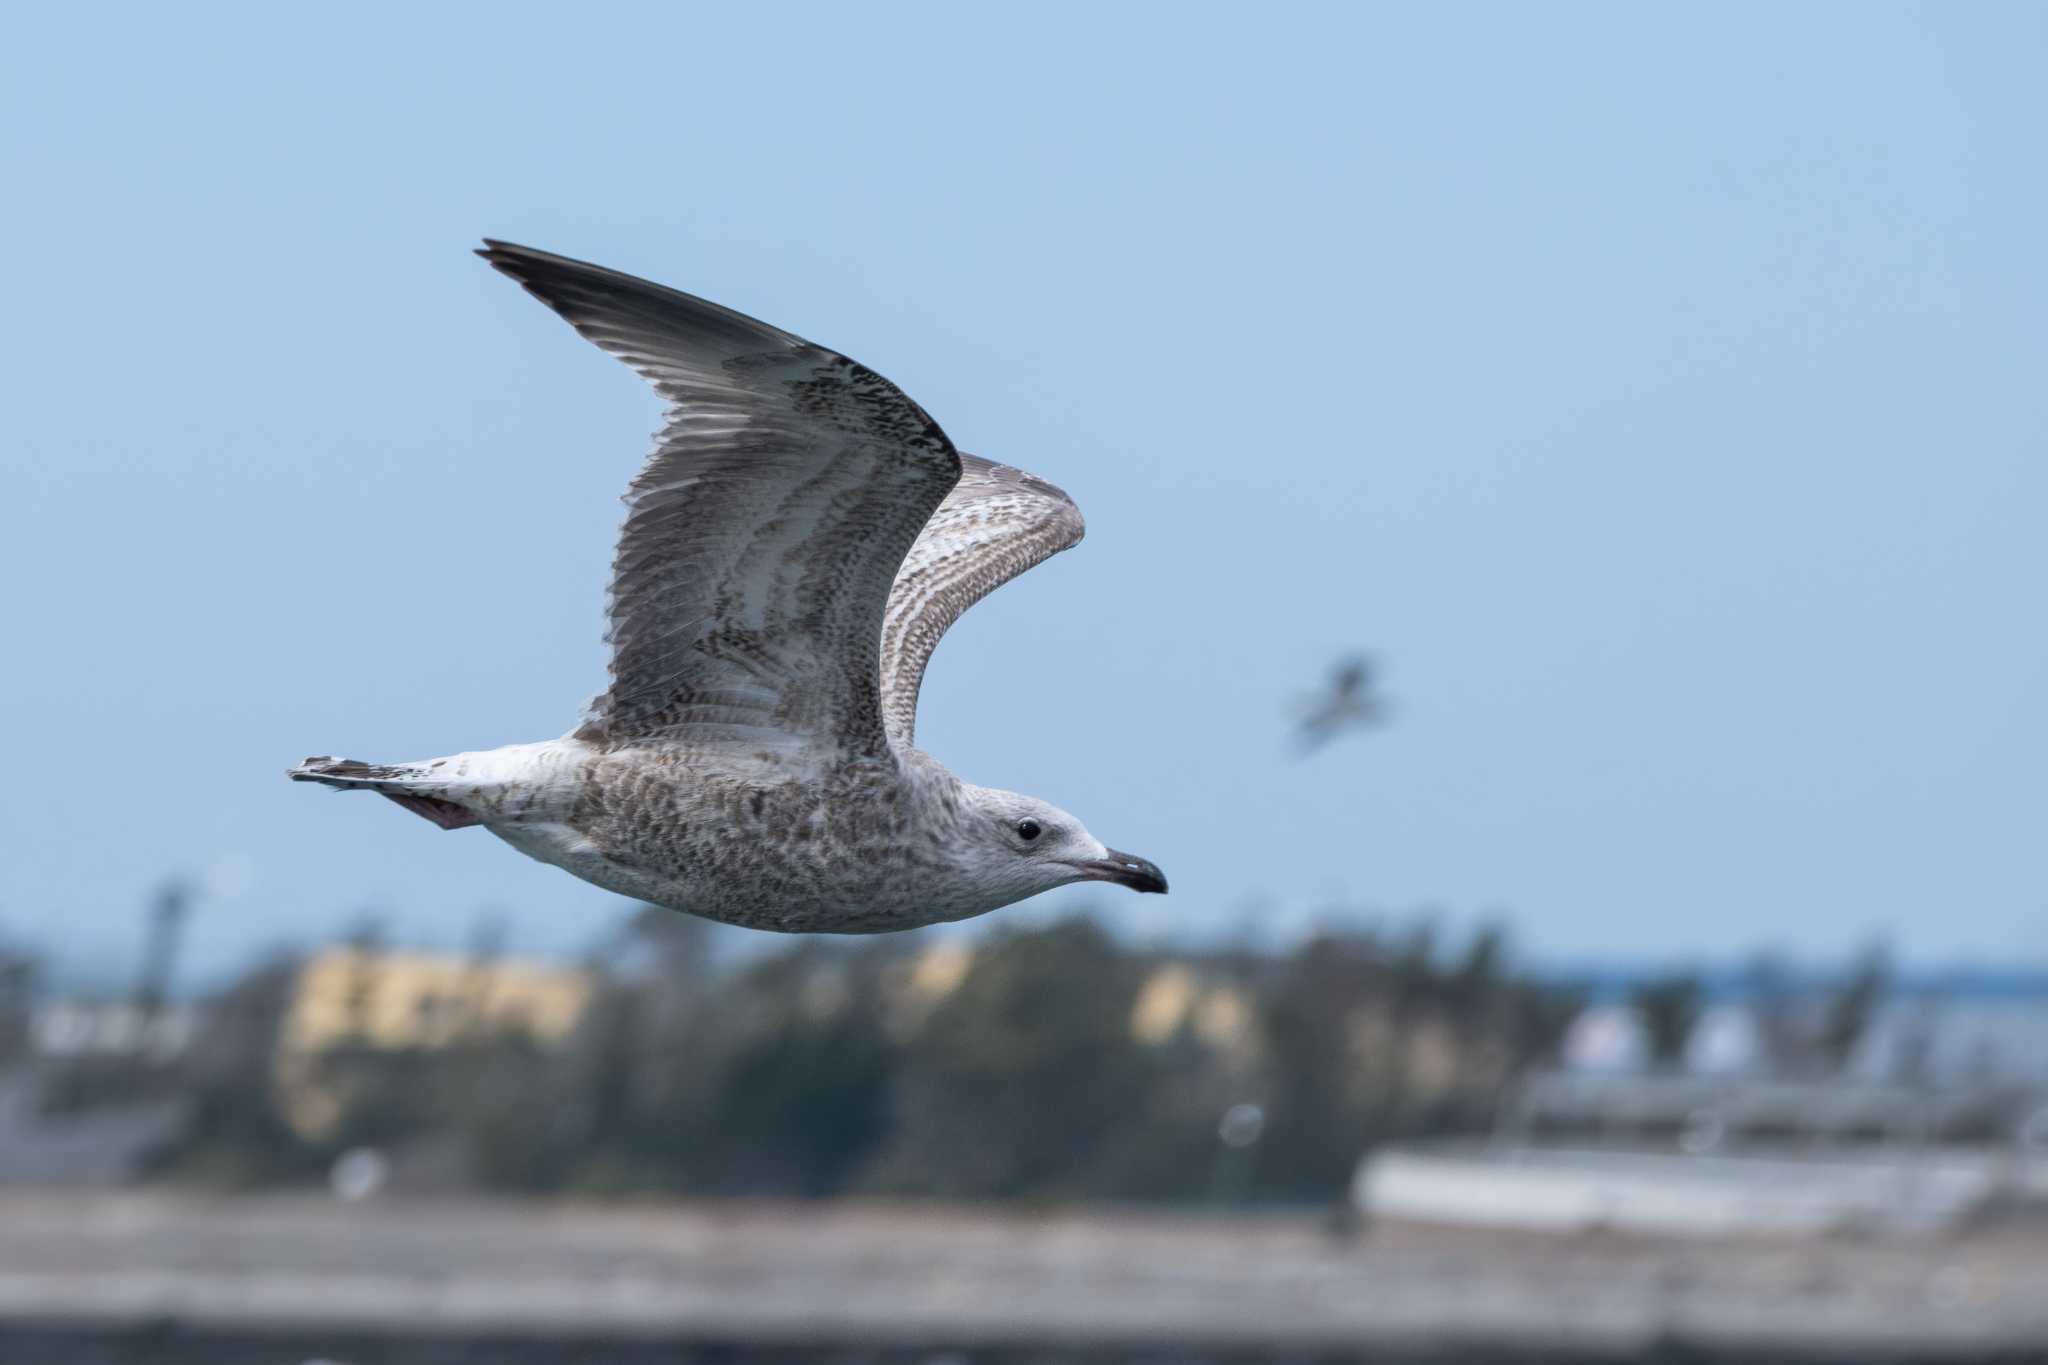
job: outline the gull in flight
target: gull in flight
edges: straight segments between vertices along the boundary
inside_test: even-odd
[[[1294,742],[1297,755],[1305,758],[1347,730],[1383,723],[1388,710],[1385,698],[1377,692],[1371,663],[1360,655],[1339,660],[1325,689],[1296,703],[1298,720]]]
[[[609,596],[610,685],[571,733],[557,739],[391,765],[317,756],[288,771],[292,779],[378,793],[447,830],[481,825],[525,854],[620,894],[741,926],[789,932],[881,932],[970,917],[1066,884],[1095,880],[1160,893],[1168,884],[1154,863],[1107,847],[1070,814],[1033,797],[964,782],[914,745],[916,702],[927,661],[948,626],[994,588],[1082,539],[1082,514],[1064,492],[1034,475],[959,452],[938,425],[890,381],[846,357],[716,304],[605,268],[490,240],[478,254],[646,379],[669,405],[652,453],[628,490]]]

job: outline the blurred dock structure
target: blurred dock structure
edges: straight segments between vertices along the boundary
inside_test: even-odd
[[[1993,1147],[1769,1148],[1722,1156],[1610,1148],[1580,1148],[1449,1141],[1384,1150],[1361,1163],[1354,1196],[1367,1218],[1417,1219],[1442,1224],[1564,1232],[1613,1230],[1683,1235],[1777,1234],[1854,1235],[1945,1232],[1970,1219],[2014,1208],[2048,1206],[2048,1154]]]
[[[1604,1228],[1676,1234],[1885,1232],[1926,1234],[2009,1209],[2048,1207],[2048,992],[2037,980],[2017,979],[1996,989],[1934,1003],[1910,994],[1868,999],[1868,1014],[1832,1059],[1820,1045],[1826,1000],[1786,993],[1771,1006],[1727,1002],[1700,1011],[1691,1026],[1657,1052],[1640,1009],[1612,1002],[1586,1008],[1566,1032],[1560,1067],[1530,1069],[1507,1087],[1492,1137],[1415,1142],[1380,1148],[1361,1161],[1353,1197],[1364,1214],[1472,1226],[1579,1231]]]

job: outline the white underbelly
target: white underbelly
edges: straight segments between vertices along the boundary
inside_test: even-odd
[[[588,838],[565,823],[507,823],[487,825],[490,831],[529,857],[561,868],[583,880],[623,896],[673,906],[681,889],[673,879],[626,866],[604,855]]]

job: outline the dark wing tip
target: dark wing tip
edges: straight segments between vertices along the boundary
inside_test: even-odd
[[[526,292],[574,322],[582,309],[575,309],[562,286],[579,282],[587,286],[612,271],[498,239],[484,238],[484,245],[474,252],[493,268],[520,285]]]
[[[606,349],[615,349],[609,340],[587,330],[593,322],[603,321],[679,341],[692,338],[711,339],[727,347],[760,351],[823,350],[797,336],[722,305],[620,271],[503,240],[485,237],[476,254]]]
[[[501,239],[483,237],[483,246],[475,249],[476,254],[496,264],[524,258],[539,262],[549,262],[586,268],[597,268],[556,254]]]
[[[540,261],[550,259],[549,254],[513,243],[486,237],[483,246],[474,249],[474,253],[488,262],[495,268],[511,273],[522,259]]]
[[[495,269],[521,285],[543,301],[559,309],[562,302],[542,291],[542,286],[551,281],[561,284],[580,284],[587,289],[611,281],[652,290],[661,288],[598,266],[499,239],[484,238],[484,245],[474,252]]]
[[[474,253],[499,270],[517,278],[546,272],[594,277],[607,277],[629,284],[660,289],[650,283],[608,268],[517,243],[486,237]]]

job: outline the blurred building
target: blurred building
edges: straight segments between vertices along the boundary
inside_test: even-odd
[[[1873,999],[1832,1060],[1822,1040],[1836,995],[1827,982],[1783,989],[1766,1002],[1729,990],[1699,1010],[1674,1065],[1653,1066],[1640,1013],[1630,1005],[1610,1002],[1588,1006],[1568,1028],[1557,1069],[1531,1072],[1516,1085],[1502,1111],[1505,1130],[1520,1137],[1538,1129],[1662,1140],[1678,1135],[1697,1151],[1739,1142],[1748,1134],[1836,1140],[2004,1140],[2027,1126],[2048,1098],[2048,977],[2015,975],[1904,983]]]
[[[1763,1032],[1752,1010],[1740,1004],[1717,1004],[1706,1009],[1688,1033],[1684,1048],[1684,1063],[1687,1070],[1699,1075],[1737,1075],[1751,1073],[1764,1068],[1768,1063]]]
[[[1196,964],[1170,961],[1153,969],[1136,994],[1130,1017],[1131,1034],[1139,1041],[1154,1046],[1162,1045],[1185,1030],[1216,1051],[1230,1053],[1250,1046],[1255,1012],[1251,995],[1241,984],[1202,972]]]
[[[469,1029],[521,1029],[542,1040],[560,1039],[575,1026],[590,996],[589,974],[579,969],[521,960],[478,960],[458,955],[337,948],[310,957],[299,971],[279,1044],[282,1052],[322,1051],[345,1043],[386,1049],[445,1046]]]
[[[1568,1028],[1561,1048],[1564,1065],[1571,1070],[1598,1072],[1629,1072],[1642,1070],[1650,1060],[1647,1029],[1639,1011],[1627,1004],[1605,1003],[1589,1006],[1576,1017]]]
[[[1422,1144],[1375,1153],[1360,1168],[1355,1195],[1381,1216],[1533,1227],[1625,1226],[1684,1231],[1819,1231],[1847,1226],[1939,1227],[1984,1209],[2048,1202],[2048,978],[2015,974],[1907,982],[1851,996],[1840,983],[1777,982],[1767,996],[1726,989],[1700,1007],[1669,1062],[1654,1063],[1639,1010],[1613,1000],[1589,1006],[1569,1026],[1556,1067],[1527,1072],[1508,1088],[1490,1141]]]
[[[1876,1079],[1946,1083],[1989,1082],[2048,1085],[2048,984],[2031,991],[2020,981],[1999,988],[1949,994],[1921,991],[1883,1003],[1876,1011],[1849,1065],[1854,1074]]]
[[[444,1048],[463,1040],[515,1032],[545,1046],[562,1043],[576,1026],[591,998],[593,984],[589,972],[538,962],[348,947],[327,950],[308,959],[297,973],[278,1038],[274,1074],[281,1107],[292,1127],[308,1138],[322,1136],[340,1115],[341,1099],[319,1064],[322,1058],[346,1050],[388,1051]]]
[[[196,1025],[194,1009],[183,1004],[149,1008],[130,1000],[102,1001],[79,999],[61,999],[41,1004],[32,1011],[31,1038],[35,1054],[51,1061],[99,1057],[128,1057],[151,1061],[169,1061],[185,1054],[192,1042]]]
[[[910,1037],[922,1028],[934,1009],[955,992],[966,979],[976,959],[973,945],[955,940],[938,940],[899,962],[885,975],[886,989],[883,1001],[886,1025],[892,1035],[899,1039]]]

